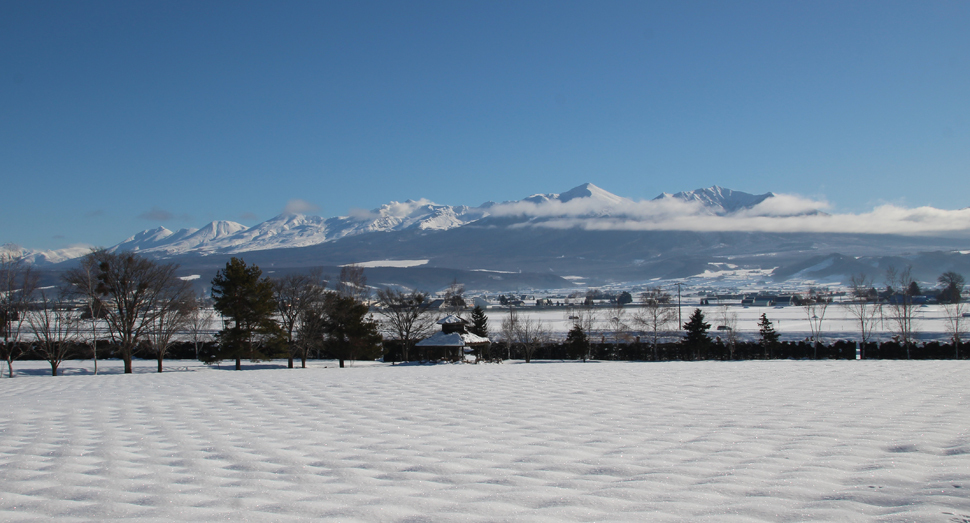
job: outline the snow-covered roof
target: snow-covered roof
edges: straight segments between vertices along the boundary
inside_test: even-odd
[[[471,345],[485,343],[490,343],[490,340],[488,338],[482,337],[472,333],[462,333],[461,336],[466,345]]]
[[[416,346],[450,347],[462,347],[466,345],[460,333],[450,333],[446,334],[442,332],[438,332],[433,335],[417,343]]]
[[[463,324],[467,323],[467,321],[455,315],[449,315],[437,321],[437,324],[441,325],[446,324]]]
[[[474,345],[486,343],[490,343],[490,339],[481,337],[471,333],[448,333],[438,332],[433,335],[417,343],[416,346],[429,347],[461,347],[469,345]]]

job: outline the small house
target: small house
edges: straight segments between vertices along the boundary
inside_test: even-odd
[[[434,361],[442,359],[448,359],[452,361],[459,361],[463,359],[465,353],[477,351],[480,355],[482,349],[488,349],[491,340],[466,331],[469,321],[454,315],[449,315],[437,322],[441,327],[441,331],[417,343],[416,347],[424,354],[426,359]]]

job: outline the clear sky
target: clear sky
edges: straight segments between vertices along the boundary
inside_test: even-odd
[[[391,200],[427,198],[443,205],[519,199],[537,192],[561,192],[587,181],[632,200],[714,185],[755,193],[771,191],[827,200],[836,211],[865,212],[882,203],[955,209],[970,206],[970,2],[724,2],[532,2],[528,1],[354,2],[69,2],[5,1],[0,3],[0,239],[30,248],[58,248],[78,243],[112,245],[141,230],[162,225],[174,230],[227,218],[250,226],[280,213],[293,198],[312,203],[321,216],[345,215],[352,208],[373,208]]]

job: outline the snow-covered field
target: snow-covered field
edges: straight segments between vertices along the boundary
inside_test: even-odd
[[[162,521],[293,521],[321,519],[340,521],[883,521],[970,522],[970,361],[790,361],[627,363],[558,363],[418,366],[356,365],[350,368],[272,369],[233,371],[171,361],[169,374],[79,376],[90,362],[66,362],[66,377],[43,376],[42,362],[19,362],[22,377],[0,380],[0,521],[140,519]],[[100,368],[117,373],[117,361],[107,361]],[[151,369],[150,362],[139,362],[139,370]]]
[[[758,340],[760,314],[766,314],[783,341],[801,341],[812,335],[806,308],[797,306],[773,307],[752,307],[685,304],[682,308],[682,317],[685,322],[695,308],[701,308],[712,328],[709,334],[712,338],[722,333],[716,332],[716,327],[725,323],[723,319],[725,312],[736,317],[736,330],[742,339]],[[823,341],[830,342],[838,340],[859,340],[859,325],[847,309],[838,304],[828,306],[822,322]],[[945,341],[950,339],[942,306],[934,304],[916,309],[914,324],[918,338],[924,341]],[[520,317],[541,320],[554,338],[564,338],[574,323],[568,319],[570,312],[567,307],[558,307],[539,309],[532,307],[523,307],[515,310]],[[887,317],[877,322],[875,340],[888,342],[894,334],[895,324]],[[499,332],[503,321],[508,315],[508,309],[487,309],[491,332]],[[612,308],[595,308],[600,320],[596,329],[609,332],[610,328],[607,321],[613,314]],[[632,330],[636,328],[633,317],[638,311],[637,306],[626,306],[623,319]],[[673,339],[680,338],[679,332]]]

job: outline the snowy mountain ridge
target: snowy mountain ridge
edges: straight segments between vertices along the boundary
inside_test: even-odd
[[[440,205],[426,199],[389,202],[369,211],[355,210],[344,216],[327,218],[302,214],[282,214],[251,227],[231,221],[214,221],[199,229],[189,228],[172,231],[162,226],[142,231],[109,248],[109,250],[148,253],[162,257],[186,254],[231,254],[272,249],[305,247],[369,233],[413,230],[426,231],[444,231],[462,227],[521,204],[531,204],[538,208],[547,204],[567,204],[573,208],[590,209],[586,216],[603,216],[621,212],[638,202],[611,193],[591,183],[585,183],[562,193],[534,194],[521,200],[499,203],[487,202],[476,207]],[[664,193],[653,200],[672,199],[697,203],[710,215],[727,215],[751,208],[776,195],[769,193],[755,195],[714,186],[709,188],[672,194]],[[74,248],[65,252],[51,251],[46,253],[23,251],[28,258],[39,263],[55,263],[80,256],[87,252],[87,248]]]
[[[776,197],[774,193],[770,192],[759,195],[755,195],[716,186],[689,191],[678,192],[674,194],[666,193],[657,196],[654,200],[676,199],[688,202],[698,202],[713,215],[724,216],[745,209],[749,209],[771,198]]]

